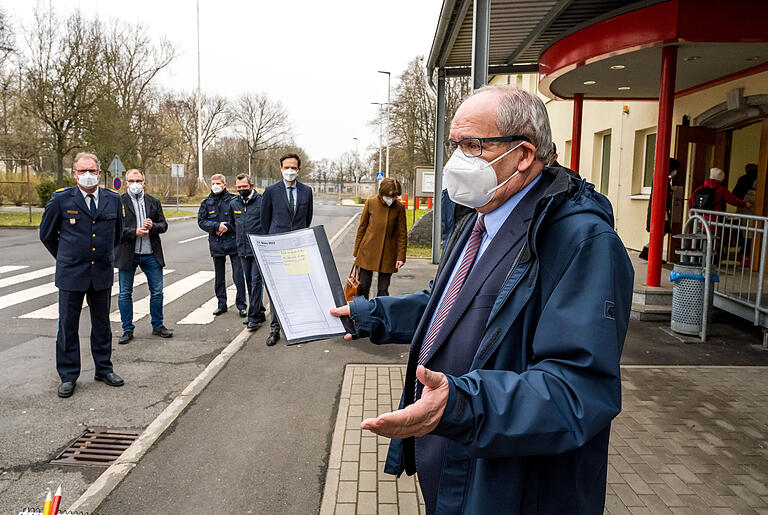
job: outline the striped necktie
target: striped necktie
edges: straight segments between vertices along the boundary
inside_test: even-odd
[[[460,264],[438,308],[437,312],[421,347],[417,364],[424,365],[434,343],[441,328],[472,268],[485,233],[484,215],[480,214],[477,219],[467,243],[465,251]]]

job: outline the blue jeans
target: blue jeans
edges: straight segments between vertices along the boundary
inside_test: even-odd
[[[153,329],[163,325],[163,277],[162,268],[152,254],[146,255],[134,254],[133,262],[129,268],[124,270],[119,270],[119,283],[120,291],[118,297],[118,305],[121,316],[123,332],[133,332],[135,327],[133,323],[133,308],[132,293],[135,273],[138,266],[144,272],[150,292],[150,306],[151,324]]]

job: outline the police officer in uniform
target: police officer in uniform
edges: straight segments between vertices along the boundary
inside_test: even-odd
[[[227,312],[227,299],[225,273],[226,257],[229,256],[232,268],[233,281],[236,287],[236,304],[240,317],[246,317],[245,282],[243,272],[237,251],[237,244],[235,232],[235,227],[231,225],[229,215],[230,205],[235,196],[226,190],[226,177],[221,174],[214,174],[211,178],[211,194],[202,201],[198,214],[198,224],[201,229],[209,233],[209,249],[214,262],[215,280],[215,293],[218,300],[218,306],[212,315],[217,316]]]
[[[237,249],[243,270],[248,291],[249,304],[248,309],[247,327],[249,331],[256,331],[266,319],[262,300],[263,294],[263,284],[261,274],[250,244],[247,234],[264,234],[260,223],[261,203],[261,196],[255,189],[251,178],[245,174],[239,174],[236,178],[236,186],[238,194],[231,202],[230,217],[230,225],[236,228]]]
[[[114,248],[119,242],[122,231],[121,202],[119,194],[98,186],[101,172],[98,158],[94,154],[78,153],[73,161],[73,177],[78,181],[76,186],[57,190],[46,205],[40,225],[40,240],[56,260],[55,284],[59,289],[59,322],[56,343],[56,364],[61,383],[58,389],[58,397],[70,397],[73,393],[80,373],[79,320],[84,298],[87,298],[91,319],[91,352],[95,366],[95,380],[117,387],[125,383],[113,370],[111,361],[112,339],[109,317],[112,284],[114,280]]]

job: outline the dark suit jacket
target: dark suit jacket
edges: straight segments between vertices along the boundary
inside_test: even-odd
[[[425,363],[426,368],[458,376],[468,373],[480,341],[476,336],[484,331],[499,290],[522,248],[536,204],[548,185],[547,179],[543,176],[524,197],[510,214],[484,252],[474,265],[440,330]],[[427,506],[435,506],[440,476],[424,472],[440,470],[447,439],[432,435],[415,439],[416,464],[420,473],[419,480],[424,497],[430,499]],[[431,320],[430,313],[434,313],[477,219],[477,215],[472,215],[463,225],[461,233],[452,248],[446,249],[449,253],[435,280],[434,290],[413,340],[422,342]]]
[[[297,206],[295,212],[291,214],[285,186],[282,178],[280,181],[267,187],[262,197],[261,218],[261,225],[266,234],[277,234],[310,227],[313,213],[313,206],[312,189],[306,185],[296,181]]]
[[[130,267],[133,261],[136,242],[136,230],[140,222],[136,218],[133,203],[128,192],[121,195],[123,223],[122,239],[115,249],[115,266],[120,269],[126,269]],[[159,234],[166,233],[168,226],[159,200],[145,193],[144,200],[147,217],[151,219],[153,224],[149,234],[150,242],[153,254],[161,267],[165,266],[164,258]]]
[[[54,193],[46,205],[40,225],[40,240],[56,260],[55,284],[60,289],[70,291],[87,291],[92,285],[95,290],[102,290],[111,287],[114,281],[114,249],[122,236],[122,222],[120,197],[117,193],[103,188],[99,188],[96,217],[92,218],[87,203],[77,186],[64,188]]]

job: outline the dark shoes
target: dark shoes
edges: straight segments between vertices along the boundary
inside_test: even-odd
[[[169,338],[173,336],[173,331],[169,329],[162,325],[155,328],[153,328],[152,334],[155,335],[159,336],[163,338]]]
[[[247,310],[245,309],[239,309],[239,315],[242,319],[243,318],[247,316]]]
[[[131,331],[125,331],[118,341],[118,344],[126,344],[133,339],[133,332]]]
[[[261,324],[257,322],[249,322],[248,321],[247,326],[248,331],[253,332],[258,330],[261,326]]]
[[[222,314],[227,312],[227,308],[225,307],[221,308],[219,308],[214,311],[213,314],[214,316],[218,316]]]
[[[266,342],[267,347],[268,346],[274,346],[280,338],[280,332],[278,331],[272,331]]]
[[[62,382],[58,388],[58,396],[62,398],[66,398],[71,397],[75,389],[76,383],[75,381],[65,381],[67,382]]]
[[[95,375],[94,380],[103,382],[110,386],[119,387],[124,385],[124,380],[114,372],[112,372],[102,375]]]

